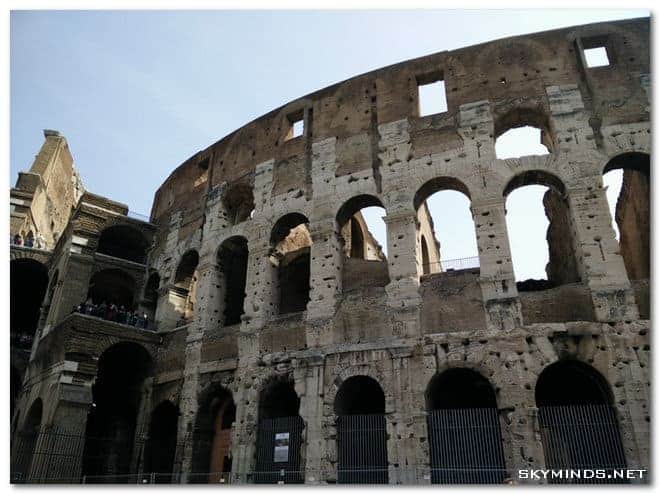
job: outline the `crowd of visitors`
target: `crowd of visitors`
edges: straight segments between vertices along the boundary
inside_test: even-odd
[[[36,238],[30,233],[23,239],[20,233],[13,236],[10,235],[10,244],[13,245],[39,249],[46,249],[45,241],[41,235],[37,235]]]
[[[140,313],[136,310],[131,311],[122,305],[117,305],[113,303],[108,304],[104,301],[99,304],[95,304],[90,297],[86,302],[74,307],[72,312],[93,316],[107,320],[144,329],[151,329],[151,323],[146,313]]]

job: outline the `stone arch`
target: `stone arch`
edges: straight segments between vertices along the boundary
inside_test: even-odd
[[[535,169],[521,172],[511,177],[503,190],[503,197],[506,202],[511,193],[520,188],[528,186],[542,186],[547,188],[542,201],[545,213],[549,221],[546,237],[546,243],[548,251],[548,262],[545,268],[546,280],[535,280],[517,281],[517,287],[519,291],[541,290],[562,285],[581,281],[576,254],[573,221],[571,215],[569,203],[566,197],[566,187],[563,181],[556,175],[544,170]],[[512,250],[512,259],[517,271],[516,256],[517,246],[515,242],[517,238],[512,224],[508,223],[509,239]],[[523,231],[519,229],[521,240],[524,236]]]
[[[12,479],[18,481],[31,481],[31,474],[35,469],[33,466],[37,459],[35,456],[38,439],[41,431],[43,419],[43,403],[41,398],[36,398],[32,403],[23,421],[21,430],[18,433],[13,448],[12,461]]]
[[[477,240],[475,226],[471,209],[471,192],[465,183],[456,177],[448,176],[437,176],[425,182],[418,188],[413,197],[413,206],[416,212],[416,253],[417,269],[420,276],[456,268],[452,264],[456,258],[469,258],[477,256]],[[437,228],[443,229],[450,222],[441,222],[437,226],[432,217],[432,209],[436,209],[436,219],[439,220],[440,212],[433,203],[430,210],[429,200],[438,193],[445,193],[449,191],[463,195],[467,201],[464,206],[463,217],[461,212],[453,212],[454,217],[452,221],[454,229],[460,220],[465,225],[463,233],[468,236],[468,230],[473,232],[474,253],[466,252],[460,256],[453,255],[443,256],[444,245],[442,239],[451,243],[455,238],[439,235]],[[439,194],[434,201],[440,199]],[[445,200],[453,200],[446,197]],[[467,226],[470,221],[470,228]],[[461,249],[465,251],[465,246]]]
[[[505,461],[501,437],[500,419],[495,392],[489,381],[481,374],[469,368],[459,367],[452,367],[432,377],[425,392],[425,398],[428,414],[427,418],[429,436],[431,475],[432,483],[471,484],[485,483],[489,484],[502,483],[506,473]]]
[[[10,263],[10,330],[12,345],[29,349],[38,326],[42,304],[49,282],[47,266],[31,258],[14,259]]]
[[[90,279],[87,298],[91,298],[94,304],[100,304],[104,303],[108,305],[114,304],[119,307],[123,306],[128,309],[133,309],[135,304],[135,295],[136,283],[132,276],[121,269],[112,268],[97,271]]]
[[[539,411],[539,422],[546,467],[550,469],[570,469],[581,468],[602,469],[623,468],[627,466],[626,458],[620,434],[617,415],[612,406],[612,391],[604,377],[593,367],[574,359],[563,359],[547,366],[539,376],[535,389],[535,398]],[[627,482],[625,480],[613,480],[603,479],[596,482],[607,483]]]
[[[177,266],[173,279],[173,286],[177,309],[182,318],[188,320],[192,318],[196,301],[197,282],[198,276],[197,271],[197,267],[199,263],[199,255],[196,249],[190,249],[183,254]]]
[[[92,407],[88,415],[86,428],[82,462],[82,473],[90,481],[119,482],[122,476],[133,472],[137,467],[131,465],[135,432],[138,420],[137,416],[141,406],[144,394],[143,389],[145,380],[153,374],[153,361],[149,352],[140,344],[125,341],[121,341],[107,348],[99,357],[95,382],[92,388]]]
[[[649,279],[650,271],[650,211],[651,207],[650,198],[650,157],[648,153],[634,152],[625,152],[612,157],[603,168],[603,175],[614,170],[622,169],[622,185],[615,209],[615,218],[620,234],[620,253],[623,259],[629,279],[633,280]]]
[[[263,382],[260,390],[258,402],[258,423],[255,476],[255,483],[303,483],[304,477],[304,468],[302,460],[304,422],[299,412],[300,400],[295,388],[294,381],[289,375],[277,375],[269,378]]]
[[[248,240],[242,236],[233,236],[224,240],[217,251],[217,258],[220,278],[219,283],[221,290],[223,327],[239,324],[244,313],[244,305],[246,294],[246,285],[248,265]]]
[[[149,427],[148,440],[145,451],[144,472],[155,473],[155,481],[158,483],[166,483],[170,482],[173,473],[174,459],[177,442],[177,436],[178,420],[180,413],[178,407],[168,400],[164,400],[153,409]]]
[[[388,483],[388,470],[387,433],[385,416],[386,406],[385,393],[378,381],[366,375],[355,375],[342,382],[333,401],[333,407],[336,417],[338,464],[338,483]]]
[[[232,392],[217,381],[204,388],[199,397],[193,438],[192,475],[191,481],[205,483],[218,483],[221,479],[225,479],[232,468],[232,454],[231,435],[234,422],[236,418],[236,408]]]
[[[131,225],[118,223],[107,227],[101,232],[98,242],[96,252],[117,258],[128,260],[137,263],[144,264],[146,260],[146,253],[148,246],[148,242],[143,233],[138,229]]]
[[[546,147],[549,153],[553,153],[555,149],[555,138],[552,123],[547,110],[541,106],[543,105],[532,102],[527,105],[520,105],[508,108],[501,112],[497,109],[494,115],[494,142],[496,143],[500,137],[509,131],[524,127],[531,127],[537,129],[541,132],[540,139],[540,144]]]
[[[272,303],[275,314],[283,314],[304,311],[309,300],[310,284],[310,254],[312,239],[308,228],[309,220],[303,214],[295,212],[286,214],[275,223],[270,234],[271,250],[270,260],[272,267]]]

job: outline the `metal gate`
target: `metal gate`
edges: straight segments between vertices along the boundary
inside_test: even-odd
[[[439,484],[500,484],[506,476],[498,409],[494,408],[471,408],[469,409],[444,409],[431,411],[428,416],[428,425],[432,483]]]
[[[386,423],[384,414],[366,414],[364,415],[343,415],[337,417],[338,467],[338,483],[355,484],[388,484],[387,442]]]
[[[11,450],[11,483],[45,483],[49,482],[76,483],[80,481],[79,475],[82,452],[85,442],[84,437],[77,433],[73,434],[57,428],[44,428],[36,431],[24,432],[17,432]]]
[[[259,422],[257,441],[257,455],[256,466],[253,478],[255,483],[303,483],[303,474],[300,468],[300,456],[302,432],[304,427],[303,419],[299,416],[286,417],[263,420]]]
[[[539,420],[547,469],[621,469],[627,466],[615,412],[611,406],[606,404],[597,405],[545,406],[539,408]],[[588,484],[603,483],[628,483],[627,479],[609,478],[600,479],[592,478],[585,479],[577,478],[569,480],[551,478],[549,483],[584,483]]]

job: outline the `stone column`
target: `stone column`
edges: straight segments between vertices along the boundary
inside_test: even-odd
[[[612,227],[605,191],[602,185],[601,176],[585,177],[567,190],[567,200],[569,204],[574,236],[576,259],[582,281],[590,287],[595,315],[598,321],[638,320],[638,312],[633,291],[630,285],[623,260],[619,253],[619,244],[615,238],[615,233]]]
[[[136,417],[136,424],[134,434],[132,454],[132,459],[130,465],[131,472],[141,474],[143,470],[145,460],[144,458],[149,437],[149,431],[151,420],[151,415],[153,408],[152,398],[153,384],[153,377],[149,377],[142,382],[141,398]]]
[[[388,260],[390,282],[386,287],[387,301],[390,306],[396,309],[404,310],[418,307],[422,301],[419,292],[419,278],[421,271],[421,264],[417,258],[416,251],[417,217],[413,210],[394,213],[389,213],[383,218],[387,226]]]
[[[322,433],[323,395],[323,357],[309,359],[306,366],[296,370],[300,375],[296,380],[296,391],[300,398],[300,405],[299,412],[305,423],[304,437],[305,459],[305,484],[320,484],[324,481],[322,473],[323,465],[323,453],[325,449],[325,440]]]
[[[522,324],[521,306],[518,297],[507,231],[504,198],[498,198],[474,200],[471,206],[476,232],[476,236],[480,261],[480,281],[487,320],[488,330],[509,330]]]
[[[269,257],[270,247],[265,241],[258,244],[249,245],[249,251],[246,284],[246,296],[244,304],[244,314],[242,318],[242,331],[256,331],[263,327],[274,312],[273,288],[276,281],[274,276],[275,272]]]
[[[231,439],[233,460],[232,465],[232,483],[236,483],[245,484],[251,482],[253,472],[255,463],[255,452],[257,436],[258,406],[258,392],[248,383],[244,383],[245,386],[235,391],[234,396],[236,407],[236,418],[232,430],[232,441]]]
[[[307,305],[307,320],[311,321],[331,318],[335,314],[337,298],[342,289],[342,254],[338,237],[335,228],[335,222],[332,217],[321,221],[310,224],[310,232],[313,242],[311,248],[310,265],[310,300]]]

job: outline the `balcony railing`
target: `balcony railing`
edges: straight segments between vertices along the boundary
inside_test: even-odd
[[[479,256],[475,256],[473,257],[469,257],[445,260],[423,264],[423,268],[427,268],[424,273],[434,273],[479,268],[480,264]]]

